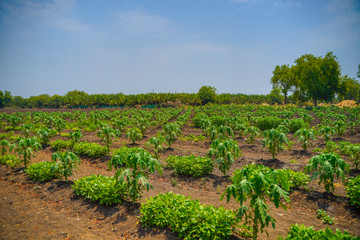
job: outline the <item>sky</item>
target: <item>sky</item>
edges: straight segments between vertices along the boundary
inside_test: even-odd
[[[272,88],[270,81],[275,66],[286,64],[293,65],[295,60],[304,54],[312,54],[316,56],[324,56],[331,51],[336,55],[341,66],[341,73],[355,78],[360,62],[360,0],[354,0],[150,0],[0,0],[0,90],[8,90],[15,96],[29,97],[42,94],[63,95],[72,90],[81,90],[90,94],[105,93],[118,93],[131,94],[155,92],[177,92],[196,93],[203,85],[215,87],[219,93],[268,94]]]

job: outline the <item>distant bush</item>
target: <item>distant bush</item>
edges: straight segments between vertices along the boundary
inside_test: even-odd
[[[262,131],[269,130],[267,129],[277,128],[282,122],[284,120],[278,117],[259,117],[261,118],[256,118],[256,126]]]

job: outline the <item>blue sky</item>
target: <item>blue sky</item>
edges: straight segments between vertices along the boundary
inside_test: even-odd
[[[270,78],[276,65],[293,64],[294,60],[304,54],[310,53],[317,56],[324,56],[330,50],[338,57],[343,73],[355,78],[360,58],[360,1],[356,0],[183,0],[53,0],[46,1],[31,0],[0,0],[0,90],[10,90],[12,94],[27,97],[45,93],[50,95],[57,94],[62,95],[71,90],[82,90],[88,93],[119,93],[132,94],[153,92],[197,92],[202,85],[214,86],[221,93],[268,94],[271,90]]]

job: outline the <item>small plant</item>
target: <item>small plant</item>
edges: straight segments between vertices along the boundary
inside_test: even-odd
[[[53,135],[53,131],[55,130],[51,130],[48,128],[41,128],[43,129],[39,129],[37,132],[39,138],[39,142],[40,142],[42,146],[47,145],[49,144],[50,140],[50,139]]]
[[[18,142],[18,146],[17,150],[18,154],[23,156],[22,161],[24,163],[24,167],[27,168],[28,163],[32,162],[31,161],[31,158],[34,157],[33,152],[35,150],[37,150],[41,148],[41,144],[39,142],[37,138],[33,137],[34,138],[25,138],[27,139],[20,138]]]
[[[288,181],[290,185],[290,189],[295,189],[306,188],[310,179],[310,177],[306,174],[302,172],[296,172],[291,169],[287,169],[283,168],[285,169],[278,169],[279,174],[284,175],[283,177],[289,179],[286,181]]]
[[[317,209],[317,218],[321,219],[324,224],[327,224],[332,225],[333,223],[334,218],[332,218],[328,215],[326,211],[322,209]]]
[[[152,146],[153,146],[155,155],[156,158],[159,159],[159,155],[158,157],[159,152],[163,150],[163,148],[162,146],[165,141],[165,137],[161,136],[157,136],[159,137],[151,137],[147,143],[146,142],[146,146],[150,148]]]
[[[271,129],[263,132],[264,135],[264,139],[262,141],[263,147],[267,147],[272,156],[272,159],[275,159],[276,155],[286,147],[284,146],[289,146],[290,144],[290,142],[287,137],[286,134],[276,129]]]
[[[340,177],[344,183],[345,179],[345,175],[349,170],[349,165],[335,153],[324,153],[326,154],[321,154],[313,157],[309,160],[308,165],[304,168],[308,173],[313,172],[311,179],[316,179],[320,175],[319,186],[322,182],[325,186],[326,192],[329,193],[335,189],[333,182],[335,176],[338,180]]]
[[[117,204],[122,202],[126,199],[126,195],[127,191],[125,184],[120,184],[114,177],[110,177],[101,175],[92,175],[90,176],[86,176],[82,178],[76,179],[72,188],[76,193],[76,194],[92,201],[97,201],[103,205],[110,205]]]
[[[56,177],[57,176],[57,172],[56,171],[52,171],[53,166],[54,168],[55,163],[51,162],[42,162],[38,163],[35,163],[30,165],[25,171],[29,176],[32,179],[38,182],[45,182],[50,180]]]
[[[212,172],[213,170],[213,162],[211,159],[204,157],[197,157],[193,155],[187,156],[172,156],[170,155],[166,160],[167,166],[173,169],[174,169],[176,174],[181,174],[190,176],[199,177],[206,175]]]
[[[255,144],[256,139],[260,134],[261,130],[254,126],[251,126],[245,129],[245,136],[247,136],[247,143],[254,144]]]
[[[180,126],[175,122],[176,123],[168,123],[164,125],[163,130],[163,136],[165,137],[165,141],[166,141],[170,149],[171,147],[171,146],[176,140],[181,130]]]
[[[75,144],[73,150],[76,154],[93,158],[97,158],[106,155],[108,150],[107,149],[106,147],[96,143],[81,142]]]
[[[21,162],[18,156],[12,154],[8,154],[4,156],[0,156],[0,164],[4,164],[10,167],[11,168],[19,167],[21,163]]]
[[[0,142],[1,148],[1,156],[4,156],[8,151],[9,153],[15,149],[16,149],[16,145],[14,144],[12,144],[8,141],[4,139],[5,140],[1,140]]]
[[[65,129],[66,125],[66,121],[64,119],[60,118],[56,118],[54,121],[54,127],[58,133],[60,135],[63,129]]]
[[[78,129],[74,131],[69,134],[69,138],[72,144],[73,147],[75,144],[80,142],[82,137],[83,137],[83,134],[81,130]]]
[[[97,133],[97,136],[103,139],[101,140],[105,143],[107,150],[108,154],[110,152],[110,148],[114,138],[121,135],[121,133],[119,130],[111,128],[112,127],[107,126],[103,126]]]
[[[70,149],[72,146],[72,142],[70,141],[66,141],[59,139],[57,140],[56,140],[50,143],[51,148],[56,151],[62,150],[65,149]]]
[[[343,136],[345,134],[346,130],[346,123],[342,120],[338,120],[334,122],[335,127],[335,131],[337,135],[338,133],[338,136]]]
[[[52,155],[52,160],[55,164],[52,169],[56,173],[60,173],[58,174],[64,177],[65,177],[65,181],[68,181],[68,177],[72,176],[74,171],[78,168],[78,164],[81,164],[81,160],[74,153],[66,151],[66,152],[59,153],[57,152]]]
[[[240,149],[237,142],[231,139],[224,140],[216,139],[211,143],[211,147],[208,153],[209,157],[215,157],[216,161],[219,166],[220,171],[225,175],[230,168],[232,163],[233,163],[235,158],[239,157],[241,155],[240,150]]]
[[[358,208],[360,208],[360,174],[359,176],[350,178],[348,182],[346,183],[346,187],[347,195],[350,199],[350,204]]]
[[[310,140],[316,140],[316,137],[313,129],[310,129],[302,128],[295,132],[295,136],[298,138],[298,142],[300,142],[304,151],[306,151],[308,146],[309,144],[310,146]]]
[[[142,139],[143,138],[143,134],[142,134],[140,129],[135,127],[134,128],[130,128],[127,132],[126,134],[126,138],[130,139],[132,142],[132,144],[135,144],[135,142]]]
[[[322,137],[326,143],[327,142],[330,141],[332,136],[335,134],[335,129],[329,126],[320,125],[319,128],[319,132]]]

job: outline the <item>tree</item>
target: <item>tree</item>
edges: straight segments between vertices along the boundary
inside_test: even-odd
[[[360,64],[358,64],[358,67],[357,78],[360,78]]]
[[[213,87],[209,86],[203,86],[199,89],[198,94],[198,95],[203,106],[204,105],[208,103],[212,103],[215,102],[217,95],[216,93],[217,89]]]
[[[316,107],[318,100],[322,100],[328,102],[334,99],[335,94],[339,92],[340,88],[340,66],[335,55],[334,56],[332,52],[328,52],[324,58],[320,57],[316,57],[311,54],[306,54],[295,60],[296,64],[294,68],[294,72],[295,76],[299,82],[300,89],[312,98]]]
[[[0,91],[0,108],[4,108],[7,105],[12,101],[12,96],[10,91],[4,91],[6,92]]]
[[[281,91],[284,95],[284,103],[287,104],[287,98],[288,94],[290,91],[294,91],[297,85],[295,76],[293,72],[292,67],[289,67],[289,65],[284,65],[280,66],[278,64],[273,72],[274,76],[271,78],[271,82],[273,86],[274,89],[278,87],[279,87]]]
[[[341,76],[340,80],[341,88],[340,96],[344,99],[349,100],[354,100],[358,102],[360,102],[360,83],[354,78],[349,78],[348,75],[344,75],[346,76]]]

